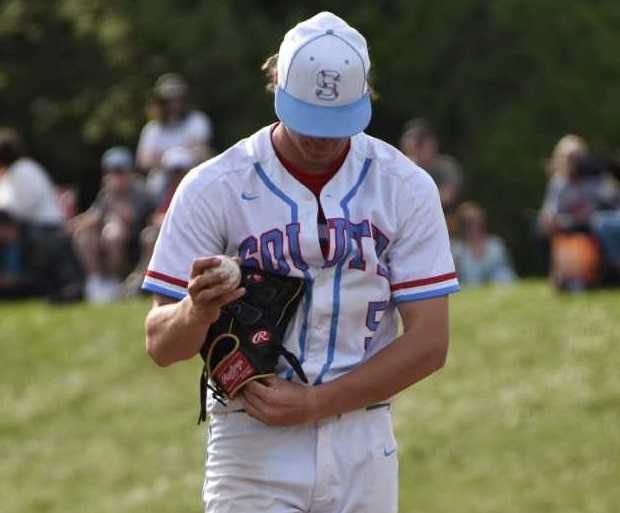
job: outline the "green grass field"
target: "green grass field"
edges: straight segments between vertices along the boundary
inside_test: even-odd
[[[620,292],[614,290],[571,297],[554,295],[544,282],[527,282],[511,289],[483,289],[460,292],[452,301],[452,344],[448,364],[442,372],[399,396],[395,412],[401,467],[401,513],[612,513],[620,511]],[[199,512],[205,431],[195,425],[199,366],[196,361],[161,370],[155,367],[143,352],[143,317],[149,305],[144,300],[102,307],[84,305],[57,309],[37,302],[0,305],[0,511],[4,513]]]

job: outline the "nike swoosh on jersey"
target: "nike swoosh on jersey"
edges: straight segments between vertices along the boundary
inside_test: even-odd
[[[384,456],[387,457],[395,453],[397,449],[395,448],[389,450],[386,448],[384,448]]]
[[[258,198],[260,196],[256,195],[252,195],[244,192],[240,195],[243,200],[250,201]]]

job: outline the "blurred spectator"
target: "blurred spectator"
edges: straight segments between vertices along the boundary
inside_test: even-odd
[[[590,232],[592,225],[593,214],[604,212],[615,212],[620,206],[620,190],[617,183],[608,170],[606,161],[588,154],[576,156],[563,185],[557,193],[557,210],[551,221],[551,225],[554,230],[569,231],[579,231]]]
[[[581,232],[573,233],[557,233],[551,240],[551,258],[550,277],[553,284],[558,290],[576,292],[595,286],[599,282],[601,273],[601,253],[597,239],[589,234]]]
[[[0,211],[3,211],[3,235],[2,239],[3,251],[4,271],[22,277],[18,281],[30,283],[29,291],[23,292],[33,294],[43,294],[56,301],[70,301],[81,297],[82,277],[80,268],[64,230],[64,218],[57,200],[56,191],[44,168],[28,156],[18,132],[8,128],[0,128]]]
[[[170,73],[159,77],[154,87],[153,100],[150,111],[153,119],[146,124],[142,130],[137,151],[137,164],[140,169],[148,173],[147,184],[148,190],[156,202],[160,201],[167,186],[165,182],[166,175],[161,168],[163,154],[170,148],[182,146],[191,151],[193,164],[199,163],[212,155],[210,144],[212,136],[212,126],[209,117],[204,113],[190,107],[188,96],[189,91],[188,86],[184,79],[176,74]]]
[[[92,302],[107,302],[119,298],[122,294],[121,282],[136,259],[139,249],[139,234],[151,209],[151,205],[142,182],[135,175],[132,153],[125,147],[115,147],[108,150],[103,154],[101,164],[103,174],[102,179],[102,187],[94,202],[88,210],[72,219],[69,224],[74,238],[74,242],[87,275],[85,290],[86,299]]]
[[[167,211],[178,186],[182,179],[193,166],[194,162],[192,157],[192,153],[183,147],[175,147],[166,151],[162,157],[162,168],[168,177],[167,182],[168,185],[161,202],[157,206],[156,210],[153,216],[153,224],[159,228]]]
[[[458,276],[461,283],[465,285],[478,285],[488,283],[500,283],[507,284],[513,282],[516,276],[511,264],[508,252],[503,241],[499,237],[487,234],[486,221],[486,214],[478,205],[472,202],[464,202],[458,209],[457,215],[459,222],[459,239],[453,240],[452,249]]]
[[[23,242],[19,230],[19,226],[15,219],[6,211],[0,209],[0,298],[10,298],[19,297],[25,294],[30,284],[28,283],[29,277],[26,271],[24,254],[23,253]]]
[[[70,219],[78,214],[78,197],[75,187],[65,185],[63,186],[57,186],[56,189],[57,200],[62,214],[65,221]]]
[[[555,223],[558,212],[559,202],[559,197],[561,192],[567,184],[578,157],[586,155],[588,151],[587,145],[584,139],[576,135],[569,134],[562,137],[555,146],[551,156],[546,167],[546,173],[548,178],[548,182],[546,187],[542,206],[538,216],[537,225],[539,235],[544,239],[549,237],[556,229]]]
[[[400,150],[417,164],[429,173],[438,186],[442,205],[444,212],[450,222],[450,217],[455,211],[462,198],[463,188],[463,173],[457,161],[452,156],[439,154],[439,142],[435,133],[428,123],[422,119],[414,119],[406,125],[406,129],[400,140]]]
[[[53,184],[46,172],[37,162],[27,157],[21,138],[13,129],[0,129],[0,209],[7,211],[18,221],[32,224],[59,227],[63,224],[63,216],[59,206]]]
[[[604,211],[599,211],[594,213],[591,223],[593,232],[597,237],[601,245],[603,259],[610,273],[614,274],[616,281],[620,276],[620,208],[614,210]]]
[[[580,290],[597,284],[603,272],[607,270],[616,271],[620,269],[620,187],[610,172],[608,160],[585,154],[575,155],[564,182],[557,192],[557,206],[555,215],[550,218],[549,225],[552,232],[552,278],[558,287],[569,290]]]
[[[601,246],[603,263],[607,274],[613,274],[615,279],[620,277],[620,175],[617,163],[608,159],[589,156],[578,161],[576,168],[577,179],[583,182],[583,186],[591,189],[593,208],[589,221],[589,226],[591,231],[597,239]]]
[[[135,295],[140,292],[145,273],[153,251],[163,220],[178,186],[182,179],[194,165],[194,160],[191,151],[184,147],[175,147],[166,151],[163,155],[161,161],[163,171],[166,175],[168,186],[160,202],[153,213],[147,226],[143,229],[140,237],[141,243],[141,251],[140,260],[134,271],[130,274],[125,282],[126,295]]]

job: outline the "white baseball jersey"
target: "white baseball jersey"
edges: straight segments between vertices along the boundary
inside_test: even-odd
[[[308,285],[304,299],[287,331],[284,345],[298,357],[310,382],[316,384],[332,380],[353,368],[392,342],[397,335],[398,317],[395,306],[402,302],[422,300],[449,294],[458,290],[446,227],[436,186],[429,175],[389,144],[362,133],[351,138],[351,147],[341,168],[322,190],[320,200],[328,224],[330,241],[328,258],[324,258],[319,242],[316,197],[284,168],[274,152],[270,135],[271,127],[265,127],[220,155],[193,169],[182,181],[165,218],[143,286],[145,290],[180,299],[185,296],[193,260],[199,257],[222,254],[240,257],[244,263],[272,272],[305,278]],[[282,377],[295,377],[285,361],[281,359],[279,372]]]

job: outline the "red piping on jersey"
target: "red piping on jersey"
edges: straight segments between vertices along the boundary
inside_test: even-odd
[[[180,287],[187,288],[188,282],[172,277],[163,274],[158,272],[149,270],[145,275],[149,277],[163,281]]]
[[[457,277],[456,273],[448,273],[428,278],[421,279],[395,284],[391,286],[391,291],[395,291],[403,289],[431,284],[449,280]]]

